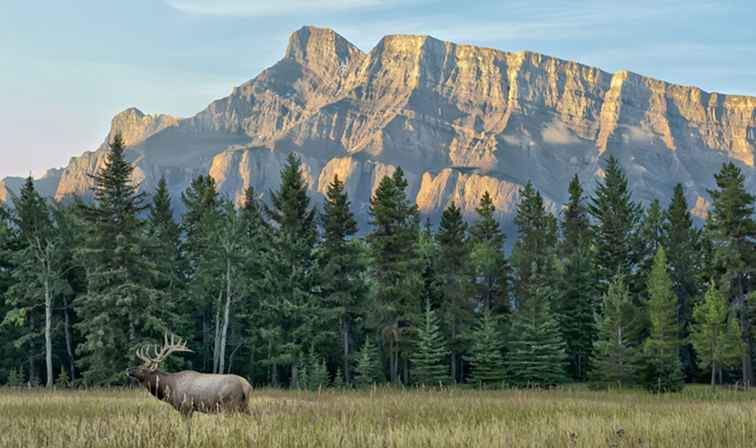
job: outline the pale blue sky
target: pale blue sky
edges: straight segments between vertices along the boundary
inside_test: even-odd
[[[45,168],[65,165],[69,157],[95,148],[106,135],[112,115],[132,105],[148,113],[166,113],[182,117],[192,115],[282,57],[290,33],[305,24],[330,27],[367,52],[385,34],[412,33],[511,51],[531,50],[596,66],[608,71],[626,69],[669,81],[726,93],[756,95],[756,5],[753,1],[577,0],[570,1],[300,0],[256,1],[252,0],[0,0],[0,173],[0,177],[42,173]]]

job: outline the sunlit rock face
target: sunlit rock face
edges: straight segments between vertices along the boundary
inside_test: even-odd
[[[611,72],[530,52],[513,53],[441,41],[427,36],[386,36],[367,54],[331,30],[305,27],[292,34],[283,59],[191,118],[179,119],[163,115],[146,115],[134,108],[115,116],[106,143],[119,131],[128,146],[127,155],[136,167],[133,179],[149,192],[164,175],[181,212],[180,194],[195,176],[208,173],[216,179],[222,193],[238,203],[250,185],[266,199],[279,182],[279,173],[290,151],[300,155],[313,198],[319,203],[335,174],[343,180],[361,224],[368,223],[369,200],[381,179],[401,166],[408,177],[408,192],[423,214],[435,218],[454,200],[468,218],[473,218],[478,201],[486,190],[492,195],[502,223],[510,224],[522,185],[531,180],[542,193],[549,208],[557,213],[566,199],[569,177],[578,173],[589,191],[593,189],[608,154],[617,157],[628,174],[636,200],[668,199],[676,182],[683,183],[695,216],[705,217],[714,175],[724,161],[735,161],[744,171],[750,191],[755,191],[756,97],[725,95],[651,79],[627,71]],[[104,146],[75,158],[63,170],[54,170],[38,182],[46,194],[61,199],[71,194],[87,195],[92,181],[89,175],[103,165],[106,150]],[[20,185],[19,178],[0,182],[0,201]]]

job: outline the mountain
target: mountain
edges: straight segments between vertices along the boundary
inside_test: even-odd
[[[513,53],[441,41],[428,36],[387,35],[367,54],[331,30],[306,26],[292,34],[283,59],[190,118],[179,119],[165,115],[147,115],[133,108],[118,114],[102,147],[73,158],[63,170],[51,170],[37,182],[41,192],[60,199],[72,194],[86,195],[92,180],[87,176],[102,164],[109,140],[120,131],[128,146],[127,155],[136,167],[134,178],[150,191],[164,174],[175,200],[197,174],[212,174],[223,193],[238,201],[248,185],[263,193],[277,187],[281,167],[289,151],[300,153],[314,199],[320,200],[334,174],[344,179],[359,220],[366,223],[370,197],[382,177],[401,165],[408,177],[410,193],[424,215],[437,216],[453,199],[470,218],[483,192],[490,191],[504,224],[510,224],[520,187],[531,179],[555,212],[566,199],[568,179],[577,172],[590,192],[608,154],[618,157],[630,180],[635,200],[668,199],[675,183],[683,182],[695,215],[705,217],[713,175],[724,161],[735,161],[744,171],[750,191],[756,191],[754,152],[756,145],[756,97],[725,95],[668,83],[625,71],[610,73],[580,64],[530,52]],[[0,182],[0,201],[19,186],[20,179],[10,178]]]

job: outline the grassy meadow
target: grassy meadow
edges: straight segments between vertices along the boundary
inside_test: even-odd
[[[217,447],[504,447],[749,447],[756,445],[756,393],[694,386],[680,394],[655,396],[642,391],[592,391],[579,387],[545,391],[533,390],[482,391],[463,389],[432,391],[379,388],[375,390],[307,392],[272,390],[256,390],[251,404],[252,416],[211,416],[194,414],[190,440],[187,436],[187,426],[173,409],[139,389],[127,390],[57,391],[0,389],[0,447],[170,447],[174,446]]]

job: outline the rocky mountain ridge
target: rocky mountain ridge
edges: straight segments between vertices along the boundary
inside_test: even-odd
[[[555,211],[565,201],[568,179],[577,172],[590,191],[608,153],[618,158],[627,172],[636,200],[668,199],[675,183],[683,182],[695,214],[704,216],[714,173],[724,161],[733,160],[744,170],[750,190],[756,191],[754,153],[756,146],[756,98],[705,92],[699,88],[675,85],[625,71],[608,73],[599,69],[530,52],[510,52],[440,41],[428,36],[398,35],[385,37],[367,54],[331,30],[306,26],[292,34],[283,59],[190,118],[181,119],[129,109],[116,116],[104,145],[73,159],[64,170],[51,170],[36,183],[44,194],[60,199],[72,194],[86,194],[92,182],[88,175],[102,165],[107,143],[118,131],[124,135],[135,170],[134,179],[150,191],[164,175],[176,200],[195,175],[212,174],[223,193],[238,201],[248,185],[263,193],[278,187],[278,174],[288,152],[301,154],[314,199],[320,200],[334,174],[344,180],[360,221],[366,222],[369,199],[381,178],[401,165],[409,179],[409,192],[425,215],[436,216],[453,200],[471,217],[483,192],[490,191],[504,224],[509,224],[523,184],[531,179]],[[0,181],[0,201],[19,186],[19,178]]]

